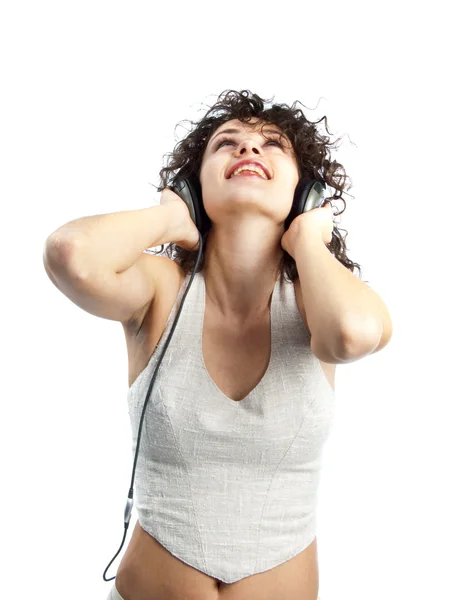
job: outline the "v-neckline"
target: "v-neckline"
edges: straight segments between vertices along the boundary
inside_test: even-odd
[[[203,353],[203,335],[206,306],[206,286],[204,277],[202,272],[199,272],[200,277],[201,305],[201,312],[202,316],[200,324],[200,330],[198,338],[199,342],[199,351],[201,359],[202,368],[204,372],[205,376],[218,392],[222,398],[237,405],[242,403],[251,399],[264,384],[269,375],[274,359],[275,350],[274,346],[275,336],[275,309],[274,305],[276,300],[276,290],[280,282],[280,277],[276,281],[272,293],[270,307],[270,358],[265,373],[257,384],[244,398],[237,400],[230,398],[220,389],[211,376],[205,364]]]

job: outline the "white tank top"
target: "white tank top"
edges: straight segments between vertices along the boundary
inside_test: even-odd
[[[322,452],[332,425],[335,395],[318,360],[311,351],[309,335],[298,310],[293,284],[278,278],[273,292],[271,306],[271,356],[267,371],[255,388],[241,401],[230,400],[213,382],[204,364],[202,352],[202,336],[205,307],[205,279],[200,271],[195,276],[184,303],[180,317],[155,379],[144,417],[134,487],[134,502],[141,527],[181,561],[214,578],[228,584],[273,568],[296,556],[311,544],[316,535],[316,511]],[[128,390],[128,404],[133,438],[132,455],[134,459],[142,410],[151,378],[190,279],[189,273],[182,285],[159,343],[147,365]]]

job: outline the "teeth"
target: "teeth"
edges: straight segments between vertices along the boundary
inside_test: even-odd
[[[250,165],[244,165],[240,167],[233,172],[231,176],[231,178],[240,173],[241,171],[246,170],[257,172],[260,175],[265,179],[267,179],[267,177],[265,173],[262,168],[257,165],[252,164]]]

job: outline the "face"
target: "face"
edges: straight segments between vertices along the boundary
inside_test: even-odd
[[[205,150],[200,171],[200,180],[205,210],[214,223],[226,215],[253,214],[269,215],[276,223],[282,223],[288,215],[291,208],[295,189],[299,179],[297,161],[289,139],[285,136],[280,137],[281,132],[277,126],[255,120],[245,123],[233,119],[220,126],[213,134]],[[237,175],[233,174],[237,162],[242,161],[257,161],[263,165],[267,178],[245,171]]]

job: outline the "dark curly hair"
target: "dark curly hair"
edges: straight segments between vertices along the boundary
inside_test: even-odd
[[[243,123],[247,123],[253,118],[258,118],[260,122],[272,124],[278,127],[291,141],[297,161],[300,177],[309,176],[313,179],[323,181],[335,190],[334,195],[328,196],[326,200],[342,200],[345,208],[333,216],[339,216],[345,209],[346,203],[342,196],[348,178],[342,165],[336,161],[331,160],[330,149],[336,146],[330,142],[330,138],[322,135],[315,126],[324,119],[327,134],[326,116],[314,123],[308,120],[300,109],[296,108],[297,101],[290,107],[286,104],[273,104],[267,109],[265,103],[270,103],[275,99],[266,100],[248,90],[237,91],[227,90],[220,94],[216,102],[198,122],[188,121],[194,126],[185,138],[177,143],[173,152],[163,155],[169,157],[168,164],[159,171],[160,183],[156,189],[160,192],[167,187],[172,188],[173,183],[177,178],[195,176],[200,177],[200,168],[205,149],[210,139],[218,127],[230,120],[236,119]],[[185,274],[192,273],[199,251],[189,251],[172,242],[154,254],[164,253],[180,265]],[[331,242],[327,246],[336,259],[352,272],[356,267],[361,275],[360,265],[351,261],[346,254],[345,236],[341,235],[337,227],[333,222],[333,233]],[[299,278],[295,261],[284,249],[280,265],[281,278],[286,277],[290,283]],[[198,271],[203,270],[205,253],[208,241],[208,230],[203,236],[203,251],[199,262]]]

